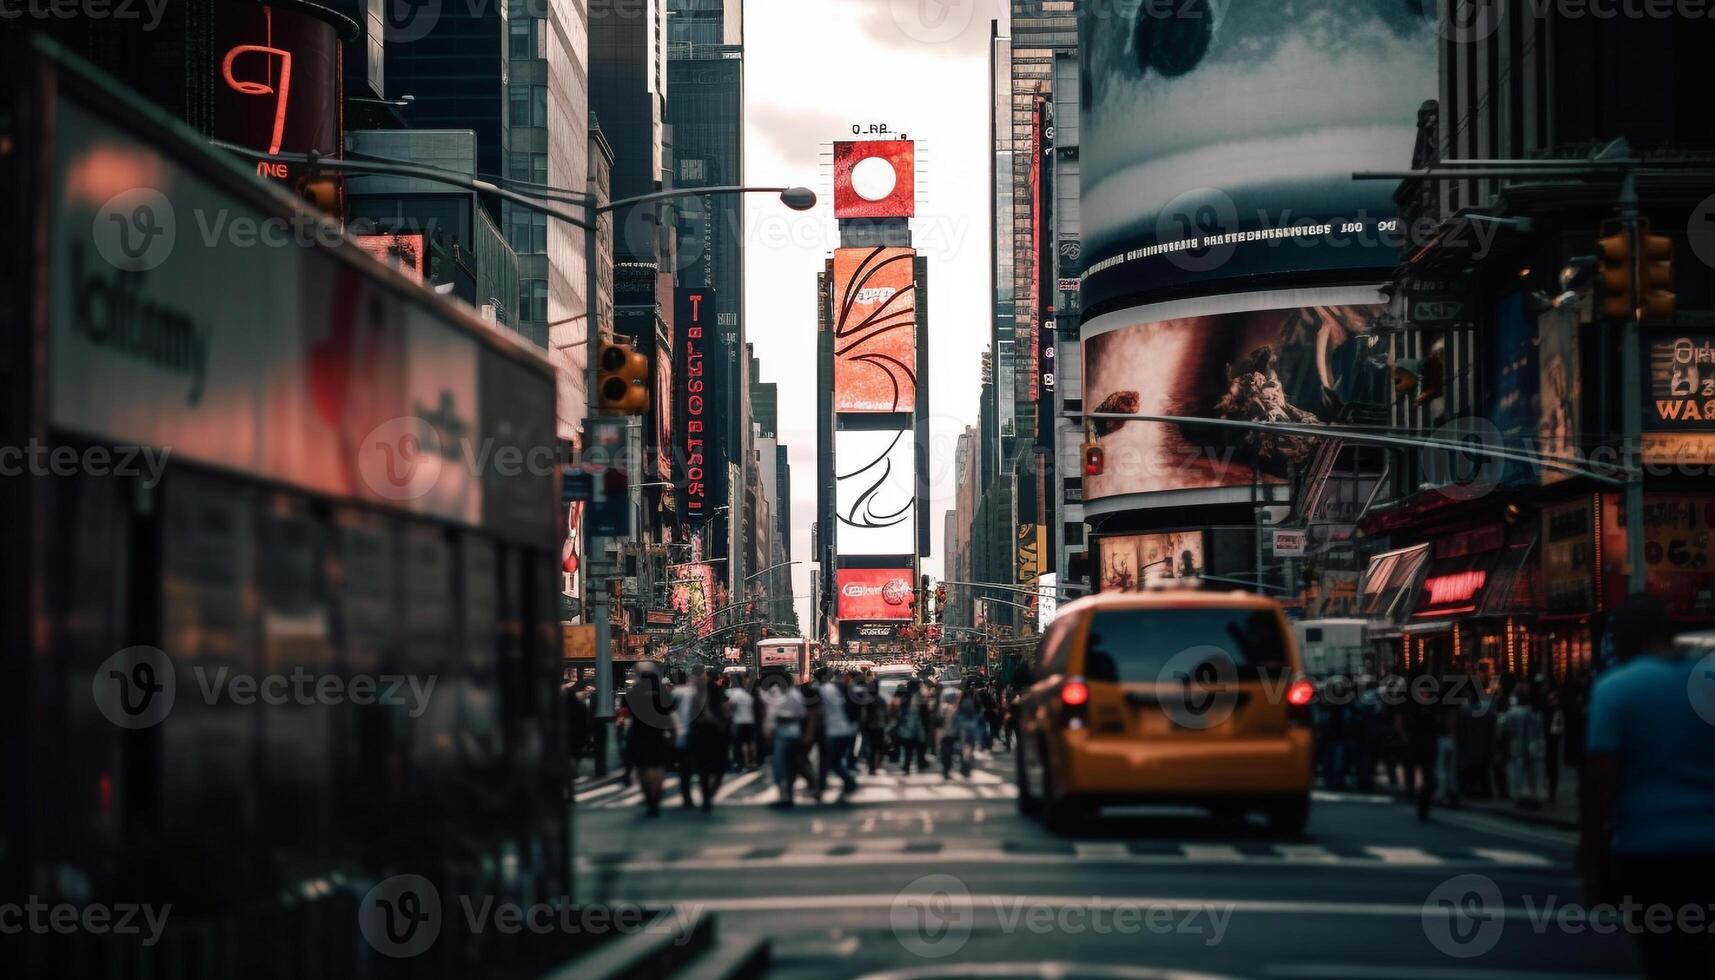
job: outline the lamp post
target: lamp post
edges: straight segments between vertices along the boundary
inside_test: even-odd
[[[795,211],[807,211],[815,207],[817,198],[813,190],[801,187],[753,187],[727,186],[674,189],[601,203],[591,191],[585,204],[586,220],[576,223],[584,229],[586,268],[585,297],[587,316],[586,389],[587,393],[587,420],[594,420],[600,409],[598,356],[602,330],[598,306],[599,217],[618,209],[683,197],[698,197],[717,194],[776,193],[784,205]],[[601,744],[605,745],[607,730],[613,719],[612,662],[609,615],[603,607],[606,593],[600,589],[590,589],[596,603],[596,632],[597,708],[595,716]],[[605,545],[586,525],[587,556],[605,555]],[[605,747],[598,763],[598,771],[605,771]]]

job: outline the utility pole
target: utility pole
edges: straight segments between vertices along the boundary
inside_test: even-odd
[[[1622,175],[1619,199],[1620,218],[1631,241],[1631,314],[1622,323],[1622,425],[1625,444],[1623,455],[1628,472],[1624,495],[1627,541],[1628,593],[1641,594],[1646,591],[1647,576],[1645,564],[1644,495],[1642,464],[1641,320],[1644,305],[1641,293],[1645,255],[1644,237],[1640,232],[1640,218],[1634,173],[1628,169]]]

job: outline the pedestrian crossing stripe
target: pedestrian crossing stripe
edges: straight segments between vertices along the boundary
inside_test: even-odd
[[[1548,857],[1523,851],[1486,848],[1464,848],[1433,852],[1417,847],[1247,842],[1239,844],[1176,843],[1152,841],[1073,843],[995,840],[947,842],[932,839],[890,838],[834,841],[800,841],[782,845],[724,844],[664,853],[608,852],[579,858],[580,868],[639,872],[675,870],[741,870],[765,866],[827,867],[845,864],[998,863],[1024,864],[1101,863],[1120,865],[1186,865],[1307,866],[1384,869],[1476,867],[1497,868],[1545,868],[1554,864]]]
[[[1016,799],[1017,791],[1010,778],[985,769],[974,769],[968,778],[955,772],[949,780],[937,772],[928,773],[857,775],[858,788],[846,799],[853,804],[895,804],[905,802],[936,802]],[[765,768],[729,775],[716,795],[716,806],[762,806],[775,802],[779,796],[770,775]],[[591,809],[620,809],[641,805],[642,791],[633,784],[612,783],[578,795],[576,805]],[[674,806],[679,797],[678,776],[670,773],[663,787],[663,806]],[[800,782],[795,791],[795,799],[801,802],[814,802]],[[830,778],[830,785],[822,796],[831,800],[838,790],[838,783]]]

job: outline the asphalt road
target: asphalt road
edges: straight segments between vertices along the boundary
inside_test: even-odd
[[[1195,811],[1111,810],[1079,834],[1057,837],[1016,812],[1010,781],[1012,760],[1005,753],[983,760],[971,778],[868,776],[852,804],[770,809],[774,794],[765,777],[738,777],[710,814],[680,808],[673,779],[662,818],[647,820],[624,787],[605,787],[577,806],[578,900],[679,903],[687,914],[715,913],[722,933],[757,933],[771,938],[777,978],[968,976],[1339,978],[1485,980],[1504,977],[1610,978],[1636,975],[1629,939],[1597,932],[1575,917],[1584,910],[1568,834],[1488,815],[1437,812],[1427,824],[1389,797],[1318,793],[1308,830],[1300,838],[1277,839],[1258,822],[1218,823]]]

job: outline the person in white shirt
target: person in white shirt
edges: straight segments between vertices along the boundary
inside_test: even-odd
[[[735,749],[734,760],[741,769],[755,769],[757,749],[755,734],[756,727],[755,700],[751,688],[755,682],[747,676],[729,690],[727,697],[730,706]]]
[[[792,785],[797,769],[797,761],[807,709],[803,695],[789,677],[773,675],[761,681],[760,700],[765,708],[764,725],[772,742],[773,758],[773,775],[779,791],[779,798],[770,807],[793,807]]]
[[[819,753],[818,796],[825,789],[829,773],[839,776],[842,782],[842,789],[837,802],[843,803],[859,786],[849,767],[851,752],[858,731],[849,714],[845,689],[828,667],[818,670],[818,690],[823,720]]]

